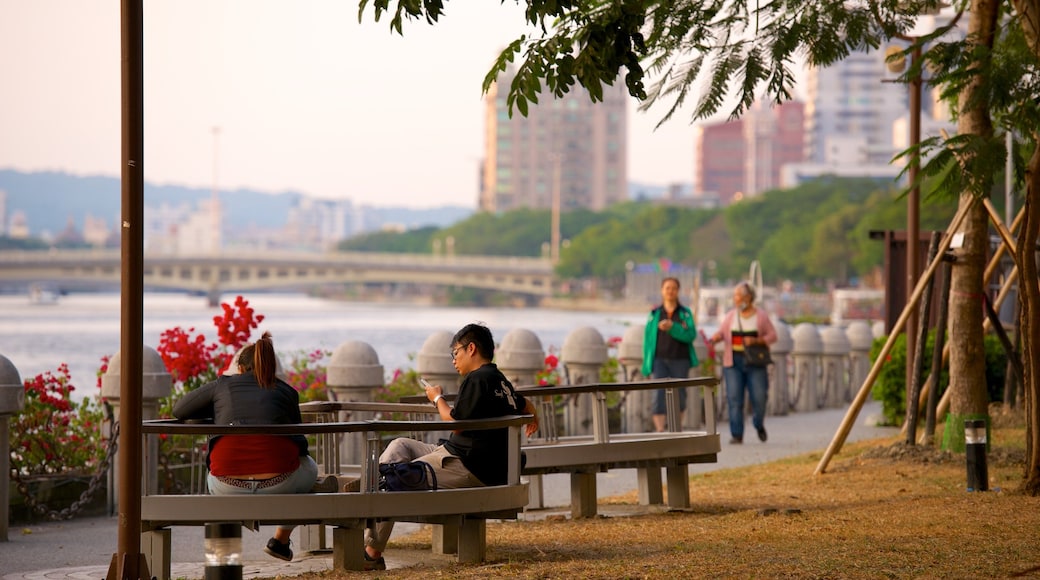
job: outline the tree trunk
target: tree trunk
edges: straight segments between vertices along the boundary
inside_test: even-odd
[[[1040,291],[1035,250],[1040,231],[1040,145],[1040,134],[1034,131],[1031,135],[1035,147],[1027,168],[1023,223],[1017,242],[1016,266],[1019,270],[1019,319],[1023,368],[1023,399],[1027,423],[1026,442],[1026,466],[1023,491],[1033,496],[1040,495],[1040,378],[1038,364],[1040,353],[1040,322],[1036,321],[1034,313],[1040,306]],[[1040,6],[1034,0],[1014,0],[1014,5],[1030,49],[1036,60],[1040,63]]]
[[[1036,148],[1028,164],[1024,218],[1017,244],[1016,264],[1019,270],[1019,296],[1023,374],[1023,392],[1024,408],[1027,419],[1026,446],[1026,466],[1023,490],[1030,495],[1040,495],[1040,425],[1038,409],[1038,402],[1040,395],[1040,378],[1037,374],[1037,350],[1040,346],[1040,326],[1035,319],[1036,308],[1040,306],[1040,287],[1037,282],[1038,277],[1035,248],[1040,230],[1040,204],[1036,201],[1040,192],[1040,148]]]
[[[951,281],[949,336],[950,342],[950,409],[944,434],[943,448],[964,451],[964,420],[983,419],[988,422],[988,394],[985,381],[985,363],[982,298],[984,290],[983,276],[989,242],[987,214],[980,203],[976,203],[966,217],[961,231],[964,235],[963,245],[957,252],[957,261],[954,266]],[[991,137],[993,132],[988,100],[978,98],[979,89],[977,80],[966,86],[959,96],[958,132],[963,135],[973,134],[985,138]],[[969,12],[968,43],[992,47],[997,21],[998,2],[994,0],[972,0]],[[964,193],[960,201],[962,207],[974,201],[970,193]]]

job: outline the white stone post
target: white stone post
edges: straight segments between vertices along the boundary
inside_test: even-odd
[[[343,343],[334,350],[327,369],[327,385],[335,400],[347,402],[370,402],[374,400],[374,391],[384,385],[384,367],[380,363],[377,353],[370,345],[361,341],[351,340]],[[365,457],[366,442],[353,435],[340,446],[341,465],[360,465]],[[340,418],[341,421],[366,420],[372,413],[351,412],[343,411]]]
[[[421,376],[433,384],[443,386],[443,393],[450,394],[457,393],[461,378],[452,363],[450,350],[453,334],[446,331],[439,331],[432,334],[426,339],[417,355],[416,371]]]
[[[565,370],[566,384],[577,385],[598,383],[600,370],[608,357],[606,342],[598,330],[592,327],[582,327],[573,331],[565,338],[561,353]],[[565,433],[570,436],[591,434],[592,430],[592,394],[576,395],[567,403],[564,414]]]
[[[496,364],[514,386],[518,388],[537,384],[536,374],[544,368],[546,355],[540,340],[532,331],[518,327],[505,334],[500,345],[496,350]]]
[[[851,392],[855,392],[865,381],[871,367],[869,354],[873,344],[874,337],[869,324],[864,321],[854,321],[845,330],[850,347],[849,362],[849,376]]]
[[[774,344],[770,345],[771,357],[774,363],[770,368],[769,404],[768,409],[769,414],[779,416],[787,415],[791,409],[791,401],[789,371],[790,355],[793,349],[793,342],[790,329],[788,325],[778,320],[773,320],[773,324],[779,337]]]
[[[144,345],[142,353],[142,376],[141,380],[142,420],[158,419],[158,403],[160,399],[170,396],[172,389],[172,377],[167,371],[161,355],[154,349]],[[101,378],[101,395],[113,408],[113,415],[120,421],[121,368],[121,353],[116,353],[109,361],[107,369]],[[142,449],[144,455],[142,462],[142,492],[148,494],[158,493],[158,438],[149,436],[147,442]],[[113,460],[109,474],[109,498],[112,503],[109,507],[110,513],[118,501],[116,481],[118,481],[118,462]]]
[[[819,410],[819,398],[818,391],[820,368],[820,360],[823,350],[823,345],[818,331],[814,325],[809,323],[799,323],[792,332],[793,344],[792,357],[795,368],[794,375],[794,382],[791,395],[792,405],[797,412],[810,412]]]
[[[647,378],[642,374],[644,329],[640,326],[630,326],[625,330],[618,348],[619,366],[623,375],[622,382],[632,382],[641,381]],[[642,390],[627,393],[622,416],[622,433],[643,433],[653,431],[651,411],[654,390]]]
[[[0,542],[7,542],[9,525],[10,511],[9,503],[10,491],[10,443],[9,439],[10,417],[21,412],[24,407],[24,385],[16,368],[6,357],[0,354],[0,474],[0,505]]]
[[[822,364],[823,368],[823,381],[822,392],[824,396],[820,406],[827,408],[840,408],[847,402],[851,401],[847,371],[847,366],[850,350],[849,341],[843,329],[835,326],[828,326],[820,333],[823,346]]]

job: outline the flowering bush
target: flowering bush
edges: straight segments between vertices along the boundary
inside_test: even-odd
[[[543,369],[537,372],[535,376],[537,385],[542,386],[554,386],[560,384],[559,359],[553,352],[553,347],[550,347],[549,354],[545,357]]]
[[[294,355],[289,369],[286,373],[288,383],[298,390],[301,403],[319,400],[328,400],[327,389],[327,374],[325,358],[331,355],[331,352],[317,349],[309,353],[302,351]]]
[[[94,468],[103,456],[105,448],[101,441],[100,425],[105,415],[103,406],[98,397],[87,397],[77,405],[71,399],[71,393],[75,391],[67,365],[62,363],[54,373],[48,371],[24,381],[25,405],[22,412],[12,417],[10,427],[10,458],[12,472],[19,476],[28,476],[87,471]]]

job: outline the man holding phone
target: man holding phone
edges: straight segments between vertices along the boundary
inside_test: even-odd
[[[436,408],[441,419],[447,421],[483,419],[522,414],[535,415],[537,419],[525,427],[526,435],[532,436],[538,428],[536,409],[533,404],[518,393],[493,362],[495,344],[488,327],[478,324],[469,324],[454,334],[450,353],[454,367],[463,377],[454,407],[445,400],[442,387],[419,378],[428,399]],[[402,437],[392,440],[380,456],[380,464],[425,461],[435,470],[437,487],[447,489],[507,484],[508,467],[508,428],[458,431],[436,445]],[[368,571],[386,569],[382,555],[393,527],[393,522],[380,522],[377,527],[376,538],[370,532],[366,538],[365,560]]]

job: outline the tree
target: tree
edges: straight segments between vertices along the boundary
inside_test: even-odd
[[[661,122],[667,121],[694,96],[693,119],[707,118],[727,104],[732,118],[738,116],[764,92],[777,103],[791,98],[794,81],[790,66],[801,53],[812,66],[824,66],[846,57],[851,51],[876,47],[909,29],[918,15],[937,8],[938,0],[871,0],[836,2],[829,0],[781,0],[766,3],[741,0],[526,0],[525,18],[542,32],[514,40],[502,53],[485,79],[485,89],[520,56],[506,101],[523,115],[544,90],[559,97],[576,84],[585,87],[593,100],[602,99],[602,88],[622,77],[630,93],[648,107],[668,100]],[[980,205],[1003,157],[989,112],[995,103],[994,75],[1002,70],[994,58],[1002,32],[1018,27],[1029,49],[1008,86],[1007,94],[1018,98],[1004,130],[1019,126],[1032,141],[1033,154],[1026,169],[1025,223],[1019,235],[1020,247],[1033,249],[1040,227],[1040,159],[1034,98],[1038,92],[1015,90],[1036,83],[1036,67],[1040,57],[1040,10],[1034,0],[1011,0],[1006,29],[1000,29],[1002,3],[995,0],[961,0],[956,7],[967,10],[969,35],[963,42],[938,42],[925,53],[930,66],[940,64],[933,77],[956,102],[959,134],[943,143],[924,144],[941,149],[936,166],[947,168],[943,184],[960,195],[962,205],[972,205],[964,227],[965,241],[954,277],[950,319],[952,375],[957,376],[951,408],[955,415],[985,414],[975,388],[981,384],[981,316],[976,297],[983,292],[982,268],[987,244],[986,215]],[[1028,435],[1027,489],[1040,493],[1040,380],[1032,362],[1040,359],[1040,332],[1027,317],[1040,303],[1034,252],[1024,251],[1015,256],[1025,287],[1021,293]],[[397,0],[390,27],[402,34],[404,20],[424,19],[433,24],[443,14],[444,0]],[[376,20],[391,9],[389,0],[380,0],[373,6]],[[921,48],[939,38],[938,34],[917,39]],[[907,75],[920,73],[922,63],[916,62]],[[368,2],[361,0],[361,17]]]

